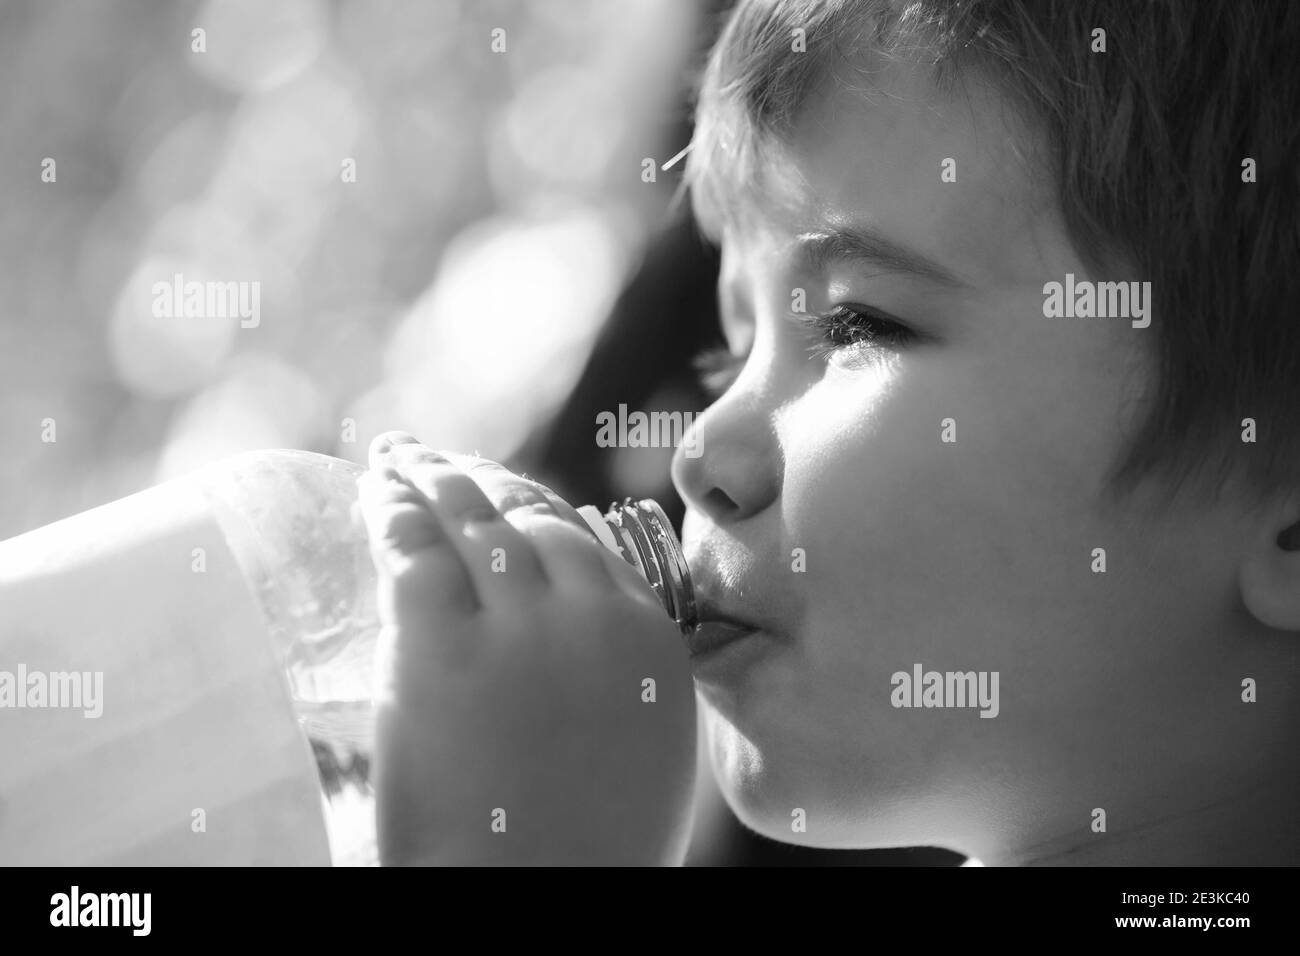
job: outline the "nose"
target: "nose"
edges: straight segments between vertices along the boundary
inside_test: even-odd
[[[690,433],[676,450],[672,465],[672,480],[686,504],[719,525],[739,521],[760,512],[777,500],[780,492],[781,458],[769,418],[762,410],[758,397],[734,387],[694,421]]]

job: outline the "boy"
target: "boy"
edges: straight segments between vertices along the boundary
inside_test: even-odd
[[[821,847],[945,846],[989,864],[1295,864],[1300,858],[1294,803],[1300,614],[1300,347],[1297,204],[1300,11],[1286,3],[744,1],[732,14],[704,74],[689,173],[698,220],[723,251],[718,296],[733,367],[716,401],[696,422],[702,454],[675,457],[673,477],[689,508],[682,535],[707,620],[687,655],[637,579],[591,540],[565,502],[491,463],[443,457],[398,434],[376,440],[362,501],[384,587],[390,658],[376,769],[385,862],[680,862],[687,833],[693,680],[716,776],[741,821],[772,838]],[[486,573],[497,546],[521,572]],[[658,699],[642,701],[640,676],[654,672]]]

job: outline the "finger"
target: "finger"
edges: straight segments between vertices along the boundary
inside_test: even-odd
[[[408,476],[414,485],[432,499],[436,499],[440,517],[449,521],[449,531],[477,521],[494,521],[500,513],[474,481],[444,454],[435,451],[401,433],[388,433],[399,436],[398,440],[385,444],[386,435],[378,438],[372,446],[372,468],[390,466]]]
[[[478,483],[485,494],[509,521],[530,539],[552,585],[571,589],[611,587],[615,583],[610,572],[609,555],[578,512],[548,489],[536,482],[518,475],[496,462],[474,456],[447,455]]]
[[[585,519],[570,505],[543,484],[518,475],[496,462],[475,456],[448,454],[481,488],[494,505],[533,540],[548,577],[554,585],[572,589],[615,586],[639,602],[662,608],[662,603],[645,579],[622,557],[608,549],[595,537]]]
[[[584,531],[590,531],[585,520],[581,517],[576,508],[555,492],[548,486],[533,479],[533,482],[541,493],[551,502],[561,516],[563,518]]]
[[[587,522],[578,511],[547,486],[538,482],[534,482],[542,493],[556,506],[557,510],[568,522],[581,531],[583,541],[590,539],[596,544],[596,554],[601,558],[601,566],[606,576],[627,595],[643,603],[652,603],[657,606],[662,606],[661,602],[644,578],[625,560],[618,553],[607,548],[603,542],[595,536]],[[554,574],[572,580],[568,572],[557,569]],[[551,563],[547,561],[547,571],[551,573]]]
[[[375,436],[369,447],[369,463],[371,468],[376,468],[381,466],[385,463],[384,456],[395,444],[420,444],[418,439],[406,432],[398,430],[391,430]]]
[[[591,593],[592,589],[606,590],[618,588],[617,566],[625,562],[610,552],[585,528],[581,530],[558,517],[528,519],[527,533],[534,539],[552,587],[570,593]]]
[[[538,600],[551,584],[545,565],[533,540],[498,513],[493,521],[477,521],[465,526],[462,533],[463,541],[462,553],[468,556],[471,572],[486,606],[501,602],[527,605]]]
[[[508,518],[535,515],[547,517],[558,517],[558,511],[552,502],[535,483],[518,475],[496,462],[473,455],[448,453],[446,457],[472,479],[484,495],[500,513]]]
[[[428,506],[452,535],[473,580],[481,603],[486,604],[495,600],[534,600],[548,582],[541,559],[531,541],[508,521],[473,479],[446,456],[418,443],[400,441],[378,452],[379,458],[400,471],[428,498]]]
[[[429,508],[425,496],[402,479],[395,470],[383,469],[364,473],[358,480],[358,507],[367,532],[372,556],[382,581],[391,580],[391,601],[381,602],[381,614],[389,617],[384,624],[410,626],[415,630],[428,629],[437,618],[446,613],[472,613],[479,604],[474,584],[450,535]]]
[[[497,462],[472,455],[449,454],[448,457],[470,475],[493,503],[507,518],[536,515],[557,518],[570,524],[589,535],[589,528],[576,509],[540,482],[515,473]]]

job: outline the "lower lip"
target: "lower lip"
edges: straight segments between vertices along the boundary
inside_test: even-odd
[[[742,642],[758,633],[757,628],[729,622],[725,620],[706,620],[690,634],[688,641],[690,648],[690,662],[697,663],[717,656],[723,649]]]

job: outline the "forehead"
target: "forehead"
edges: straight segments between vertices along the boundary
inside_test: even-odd
[[[779,233],[812,231],[829,226],[864,226],[929,255],[975,285],[1040,284],[1073,261],[1051,181],[1041,157],[1046,154],[1039,132],[1017,118],[1005,100],[987,84],[972,77],[956,84],[951,93],[939,93],[926,71],[897,61],[846,75],[844,69],[826,78],[800,108],[790,134],[771,150],[763,171],[763,219]]]

